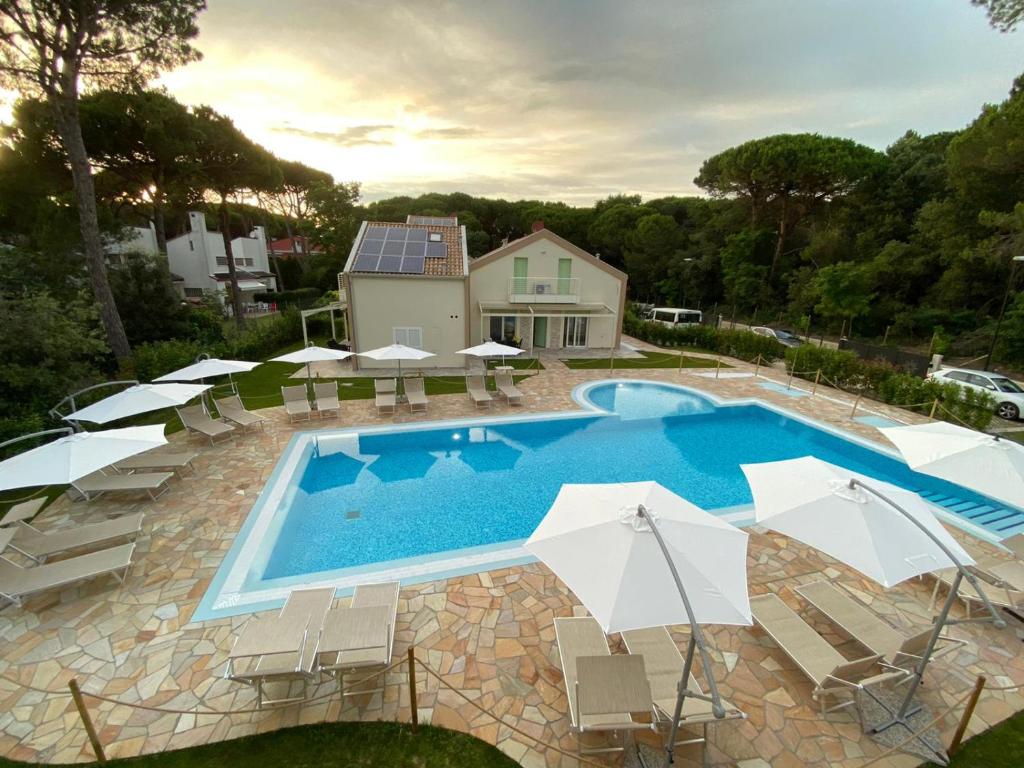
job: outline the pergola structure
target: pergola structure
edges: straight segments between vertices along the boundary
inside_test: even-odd
[[[330,312],[331,334],[332,338],[336,341],[338,340],[336,331],[335,316],[335,312],[341,312],[343,331],[343,340],[347,335],[348,330],[345,326],[345,315],[346,305],[341,302],[335,302],[325,306],[311,309],[301,310],[300,314],[301,316],[303,336],[303,345],[307,347],[309,343],[306,322],[308,317],[326,312]]]
[[[490,317],[505,317],[528,318],[532,321],[536,318],[561,318],[578,317],[590,319],[601,318],[615,318],[617,313],[610,307],[603,303],[567,303],[563,304],[557,303],[527,304],[523,303],[489,302],[478,302],[481,319],[481,339],[486,340],[490,338],[488,331]],[[524,337],[524,349],[533,349],[532,334]]]

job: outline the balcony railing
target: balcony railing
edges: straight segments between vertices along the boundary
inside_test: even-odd
[[[508,295],[510,303],[569,303],[574,304],[579,302],[580,278],[536,277],[529,277],[521,278],[513,277],[508,280]]]

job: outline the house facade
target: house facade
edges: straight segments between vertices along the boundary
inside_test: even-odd
[[[541,350],[606,350],[619,345],[626,290],[626,275],[544,228],[471,261],[468,257],[465,228],[453,217],[410,217],[405,223],[363,222],[339,278],[339,293],[343,300],[352,348],[357,353],[396,342],[434,352],[430,367],[463,367],[471,363],[456,351],[490,340],[516,345],[531,353]],[[374,361],[372,367],[388,367]]]

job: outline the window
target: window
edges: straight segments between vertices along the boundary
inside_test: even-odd
[[[216,264],[220,266],[227,266],[227,257],[225,256],[223,257],[216,257]]]
[[[967,383],[983,388],[991,390],[995,390],[996,388],[988,379],[982,376],[974,374],[967,374]]]
[[[658,321],[664,322],[675,323],[676,319],[676,313],[672,312],[662,311],[655,311],[654,315],[654,319]]]
[[[442,242],[442,233],[432,232],[428,236],[429,242]]]
[[[516,334],[516,316],[491,316],[489,323],[490,340],[501,343],[511,342],[515,340]]]
[[[1003,392],[1018,393],[1024,392],[1017,383],[1007,378],[999,377],[993,377],[992,380],[999,390]]]
[[[399,344],[418,349],[422,349],[422,328],[418,327],[395,327],[393,330],[393,340],[395,344]]]
[[[966,374],[962,372],[958,371],[951,371],[945,374],[947,378],[952,379],[957,381],[966,382],[968,379]]]
[[[192,298],[200,298],[204,295],[204,291],[202,288],[190,287],[184,287],[184,296]]]

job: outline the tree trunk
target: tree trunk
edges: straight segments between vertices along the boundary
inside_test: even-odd
[[[782,199],[777,241],[772,260],[768,278],[768,284],[772,283],[784,250],[785,241],[788,234],[789,223],[788,198],[784,196]]]
[[[80,125],[76,92],[72,91],[68,96],[50,95],[49,101],[57,129],[71,167],[82,240],[82,245],[95,299],[97,303],[109,346],[118,361],[124,361],[131,356],[131,348],[124,329],[109,282],[98,222],[94,184]]]
[[[244,319],[235,263],[233,257],[231,240],[229,210],[226,196],[222,194],[220,200],[219,210],[220,224],[228,269],[232,307],[236,325],[240,328],[244,326]]]
[[[269,238],[269,234],[267,234],[268,240],[267,249],[268,247],[268,261],[271,265],[275,274],[277,280],[278,292],[286,290],[282,274],[278,257],[274,253]],[[265,219],[261,221],[265,233],[270,232]]]
[[[164,183],[164,174],[162,169],[157,175],[153,198],[154,223],[158,252],[166,255],[167,249],[165,216]]]

